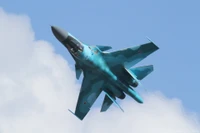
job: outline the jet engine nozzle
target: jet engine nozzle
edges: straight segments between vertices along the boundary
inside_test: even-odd
[[[134,80],[130,83],[130,85],[135,88],[140,84],[135,80]]]

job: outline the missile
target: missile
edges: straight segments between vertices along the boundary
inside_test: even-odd
[[[128,88],[128,90],[127,94],[137,101],[139,103],[143,103],[142,97],[134,90],[132,88]]]

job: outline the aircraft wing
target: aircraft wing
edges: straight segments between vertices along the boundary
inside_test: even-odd
[[[106,53],[104,53],[104,57],[109,66],[124,65],[124,66],[129,68],[136,64],[145,58],[152,53],[159,49],[153,42],[151,42],[138,46],[129,48],[117,51]]]
[[[98,97],[102,91],[102,86],[104,85],[104,81],[102,77],[98,75],[91,74],[90,72],[85,71],[83,72],[84,76],[81,88],[79,95],[78,100],[76,107],[76,109],[74,115],[75,115],[81,120],[83,120],[85,116],[86,116],[89,111],[91,107]]]

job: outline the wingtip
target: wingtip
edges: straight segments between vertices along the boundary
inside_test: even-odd
[[[147,35],[146,37],[149,41],[155,45],[156,49],[160,49],[154,42],[153,40],[152,42],[152,38],[151,40]]]
[[[82,121],[84,119],[82,119],[75,115],[75,113],[73,113],[69,108],[68,111],[78,118],[78,119]]]
[[[121,107],[121,110],[124,114],[124,111]]]
[[[146,37],[151,43],[152,41],[147,35]]]
[[[74,114],[69,108],[68,110],[69,112],[73,114]]]

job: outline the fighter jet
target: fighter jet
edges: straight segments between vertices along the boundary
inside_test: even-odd
[[[124,99],[127,95],[131,97],[139,103],[143,103],[142,97],[133,89],[139,85],[140,81],[153,71],[153,65],[150,65],[133,68],[131,67],[133,66],[154,52],[159,49],[152,41],[141,45],[120,50],[111,52],[105,52],[113,48],[109,46],[101,46],[97,45],[95,46],[91,46],[87,45],[80,41],[69,33],[60,28],[55,26],[51,26],[52,31],[54,35],[68,50],[71,55],[75,61],[75,67],[76,77],[78,80],[83,72],[83,79],[77,103],[75,113],[69,110],[72,113],[76,116],[82,121],[88,113],[93,104],[101,93],[103,92],[105,93],[105,97],[101,108],[101,112],[105,112],[113,103],[116,104],[123,112],[123,110],[116,101],[116,98],[120,99]]]

